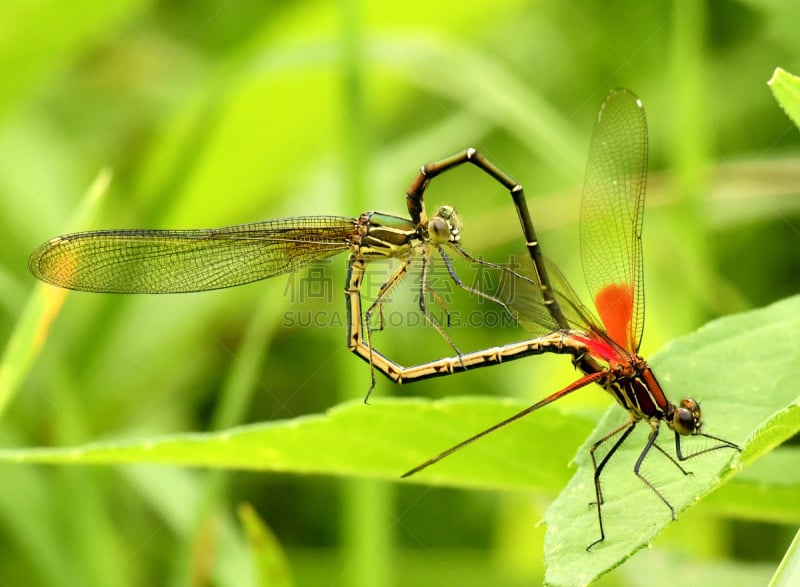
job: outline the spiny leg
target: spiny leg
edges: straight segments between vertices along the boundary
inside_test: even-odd
[[[596,495],[596,500],[595,504],[597,508],[598,518],[600,533],[600,538],[587,546],[586,549],[588,551],[605,539],[604,529],[602,517],[602,509],[603,499],[600,479],[602,472],[612,456],[627,438],[633,430],[638,420],[632,419],[614,429],[593,443],[589,450],[594,469],[594,483]],[[603,444],[623,430],[624,431],[598,465],[595,456],[595,451]]]
[[[459,357],[461,357],[461,353],[447,333],[443,329],[428,312],[425,300],[425,291],[430,292],[432,296],[443,309],[448,316],[448,325],[449,323],[449,312],[440,296],[430,286],[428,282],[428,277],[430,265],[430,254],[427,248],[422,258],[422,268],[420,276],[419,303],[419,308],[421,313],[426,320],[450,346]]]
[[[457,357],[450,357],[411,367],[404,367],[392,361],[373,348],[371,336],[374,329],[371,325],[372,317],[376,309],[380,310],[384,301],[407,273],[411,264],[411,258],[404,260],[394,272],[381,286],[376,297],[362,315],[361,297],[363,280],[368,263],[364,258],[352,256],[348,263],[348,273],[345,291],[348,316],[348,345],[351,350],[366,360],[370,366],[370,386],[364,400],[366,404],[376,383],[375,372],[376,368],[396,382],[401,383],[405,380],[411,380],[441,375],[451,372],[467,370],[468,366],[463,362],[461,353],[447,334],[428,312],[424,304],[424,291],[430,291],[438,302],[444,306],[437,293],[428,286],[425,269],[429,254],[422,257],[423,275],[420,293],[420,309],[423,316],[455,351]],[[484,354],[485,359],[478,361],[477,366],[489,365],[497,360],[491,357],[497,349],[488,349]],[[522,346],[515,346],[511,358],[516,358],[517,354],[532,352]],[[470,353],[470,357],[478,357],[482,352]],[[457,360],[458,366],[452,363]]]
[[[410,260],[408,259],[401,263],[396,270],[380,287],[377,295],[364,314],[364,321],[366,345],[369,352],[369,356],[368,361],[370,366],[371,380],[371,384],[363,403],[368,403],[369,397],[375,385],[375,365],[374,354],[371,336],[373,329],[370,323],[373,313],[378,307],[380,319],[380,327],[382,330],[383,324],[383,318],[382,309],[384,300],[408,272],[410,265]],[[359,300],[361,294],[359,289]]]
[[[740,452],[742,451],[741,447],[730,441],[711,435],[703,433],[696,434],[695,436],[701,436],[718,442],[721,444],[687,455],[683,455],[681,448],[681,436],[676,430],[675,435],[676,454],[679,461],[683,461],[714,451],[725,448],[731,448]]]
[[[656,488],[654,484],[647,479],[640,471],[641,466],[648,453],[655,444],[660,428],[660,421],[650,422],[652,429],[644,448],[640,454],[634,466],[634,473],[643,483],[655,493],[670,510],[673,521],[677,518],[674,508],[661,492]]]
[[[370,367],[370,385],[363,402],[367,403],[376,383],[375,371],[376,367],[383,373],[391,378],[394,373],[405,369],[373,349],[371,338],[372,329],[369,323],[376,308],[382,311],[382,302],[396,284],[400,281],[407,271],[411,260],[405,260],[396,270],[381,286],[375,299],[364,313],[362,309],[361,299],[363,280],[368,262],[362,257],[351,255],[348,261],[348,268],[345,288],[348,331],[348,347],[368,362]]]
[[[683,468],[678,460],[677,460],[671,455],[662,447],[658,443],[654,443],[654,447],[659,451],[671,462],[686,476],[694,474],[690,471],[688,471]]]
[[[447,306],[437,291],[429,283],[430,265],[430,249],[426,246],[421,258],[421,270],[419,300],[420,311],[425,319],[447,343],[454,351],[459,358],[462,354],[452,339],[428,310],[425,299],[425,294],[429,293],[446,314],[448,327],[450,323],[450,315]],[[407,273],[411,264],[411,260],[407,258],[400,266],[381,286],[375,299],[366,310],[364,317],[366,332],[366,343],[372,352],[371,334],[375,330],[380,330],[371,326],[373,314],[377,308],[381,312],[383,302]],[[457,286],[477,296],[489,299],[499,304],[513,317],[504,302],[479,290],[465,286],[453,269],[449,259],[440,247],[436,247],[442,256],[451,278]],[[383,321],[381,313],[381,328]]]
[[[691,471],[686,471],[678,462],[709,452],[723,448],[732,448],[741,450],[737,445],[721,438],[700,433],[700,436],[704,436],[720,442],[720,444],[691,455],[684,456],[680,449],[680,436],[676,431],[676,448],[677,460],[668,453],[656,442],[660,428],[659,422],[650,422],[652,429],[647,441],[634,466],[634,474],[669,508],[673,520],[676,519],[676,513],[672,505],[661,492],[641,472],[641,467],[650,450],[654,447],[665,456],[685,475],[691,475]],[[600,483],[600,474],[610,458],[623,442],[633,429],[637,420],[632,420],[615,429],[593,444],[590,450],[595,471],[595,485],[598,509],[598,518],[600,526],[601,537],[587,547],[587,551],[605,539],[600,506],[602,502],[602,491]],[[594,453],[598,447],[623,429],[627,429],[597,466]]]
[[[692,475],[693,473],[684,469],[679,463],[699,455],[723,448],[732,448],[742,450],[736,445],[723,439],[713,436],[701,433],[698,435],[707,437],[720,442],[720,444],[698,452],[691,455],[683,455],[681,451],[680,442],[680,435],[676,430],[676,448],[677,460],[659,445],[656,441],[660,430],[660,422],[654,421],[650,423],[652,430],[649,436],[646,444],[639,456],[634,467],[634,472],[661,500],[670,510],[673,520],[676,520],[676,512],[672,505],[655,485],[650,481],[640,472],[641,466],[650,450],[654,447],[679,469],[685,475]]]
[[[351,254],[348,260],[345,293],[348,334],[348,347],[354,352],[366,345],[367,351],[367,360],[370,367],[370,385],[365,396],[364,402],[367,403],[376,383],[374,362],[372,354],[372,348],[367,334],[367,341],[365,345],[363,336],[364,326],[364,317],[361,304],[361,288],[365,271],[366,261],[362,258]]]
[[[410,259],[405,259],[386,281],[381,284],[376,297],[367,309],[365,313],[365,323],[368,331],[379,331],[383,329],[383,317],[382,306],[384,301],[389,295],[394,288],[405,276],[410,268],[411,263]],[[375,328],[370,327],[371,319],[377,307],[379,314],[379,326]]]
[[[504,301],[497,297],[481,290],[467,285],[461,280],[454,267],[450,258],[441,246],[436,246],[437,250],[444,263],[450,278],[457,287],[476,297],[490,301],[500,306],[511,319],[516,318]],[[452,248],[468,261],[506,273],[512,276],[529,282],[535,285],[533,281],[526,277],[517,273],[505,266],[478,259],[470,255],[459,246],[453,243],[449,243]],[[422,279],[421,297],[423,291],[428,291],[447,315],[447,325],[450,326],[450,314],[446,305],[437,292],[430,285],[427,272]],[[422,313],[456,352],[460,354],[457,348],[446,333],[436,324],[425,308],[421,308]],[[426,254],[423,258],[423,264],[427,265],[430,255]]]
[[[676,513],[673,506],[665,497],[640,471],[641,465],[652,447],[656,448],[663,454],[687,476],[692,472],[687,472],[677,461],[662,448],[658,445],[656,441],[660,428],[659,422],[651,422],[652,431],[645,446],[636,462],[634,468],[634,472],[667,506],[670,510],[673,520],[676,520]],[[704,434],[699,434],[720,442],[721,444],[687,456],[682,455],[680,448],[680,435],[676,431],[676,452],[679,461],[683,461],[705,453],[724,448],[733,448],[740,450],[738,446],[730,442],[720,438]]]
[[[492,302],[500,306],[511,319],[517,319],[504,301],[497,297],[486,293],[481,290],[468,286],[462,282],[456,273],[449,258],[445,253],[443,249],[439,248],[440,255],[442,256],[451,278],[457,286],[475,296]],[[503,265],[494,263],[473,257],[459,246],[452,243],[450,245],[464,258],[468,261],[482,266],[494,269],[516,278],[521,279],[530,283],[536,285],[534,281],[522,275]]]

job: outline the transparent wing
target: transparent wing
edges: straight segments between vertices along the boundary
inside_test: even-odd
[[[546,308],[532,263],[527,257],[512,257],[506,267],[510,270],[504,276],[499,297],[505,302],[509,310],[519,324],[535,336],[545,335],[560,329],[559,325]]]
[[[528,258],[512,259],[508,267],[513,269],[517,277],[508,279],[502,292],[501,296],[518,322],[530,332],[538,337],[561,329],[546,307],[535,273]],[[589,309],[584,306],[563,274],[550,259],[544,258],[555,297],[571,330],[584,333],[588,336],[589,332],[598,331],[597,322]]]
[[[82,291],[119,293],[179,293],[211,290],[244,284],[295,270],[314,261],[332,256],[346,250],[355,233],[355,219],[343,217],[318,216],[289,218],[213,229],[193,230],[109,230],[75,233],[57,237],[39,246],[29,258],[29,268],[38,279],[58,286]]]
[[[643,206],[646,182],[647,152],[647,128],[645,115],[641,102],[631,91],[621,89],[612,91],[605,100],[598,115],[591,144],[583,195],[581,218],[581,252],[585,278],[598,314],[609,337],[632,354],[638,350],[643,327],[643,296],[641,235]]]

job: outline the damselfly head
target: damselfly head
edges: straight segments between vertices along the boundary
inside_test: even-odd
[[[702,426],[700,406],[696,401],[690,398],[686,398],[680,401],[679,407],[675,408],[671,418],[668,419],[668,423],[671,428],[682,435],[698,435]]]
[[[441,206],[437,211],[433,218],[429,221],[427,226],[430,240],[435,244],[452,243],[460,242],[461,224],[460,218],[453,207],[449,206]]]

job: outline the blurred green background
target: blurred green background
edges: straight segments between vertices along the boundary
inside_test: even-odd
[[[650,128],[650,178],[644,240],[648,310],[643,356],[712,318],[762,305],[800,291],[800,135],[773,100],[766,83],[776,66],[800,72],[800,5],[796,2],[541,2],[440,3],[279,2],[275,3],[79,1],[68,4],[45,0],[0,4],[0,210],[4,244],[0,272],[0,337],[7,340],[36,282],[27,270],[27,256],[39,242],[66,231],[89,186],[104,168],[114,171],[111,186],[86,228],[121,227],[197,228],[308,214],[356,215],[368,209],[405,214],[405,191],[420,165],[473,145],[523,184],[546,252],[581,289],[577,226],[582,176],[594,117],[609,88],[628,86],[645,102]],[[536,525],[554,495],[511,495],[290,475],[191,471],[161,467],[59,468],[2,466],[0,503],[0,583],[7,585],[291,585],[259,575],[249,557],[237,507],[248,502],[281,544],[295,585],[528,585],[541,583],[543,526]],[[346,350],[343,325],[344,256],[320,267],[332,294],[299,300],[291,277],[225,291],[179,296],[69,295],[30,374],[11,399],[0,425],[3,446],[69,446],[102,439],[209,430],[321,412],[341,401],[365,395],[370,370]],[[770,576],[795,530],[701,506],[671,526],[658,543],[600,581],[605,585],[652,585],[654,567],[708,584],[761,584]],[[499,262],[524,249],[513,208],[503,188],[470,167],[436,180],[427,195],[428,205],[455,204],[465,220],[464,248]],[[379,378],[372,401],[391,394],[431,397],[492,394],[538,398],[571,380],[569,360],[545,357],[401,388]],[[435,333],[401,326],[375,336],[375,346],[409,364],[451,353]],[[463,351],[520,338],[520,332],[459,328],[450,333]],[[595,390],[563,401],[556,408],[595,420],[611,402]],[[296,323],[311,314],[325,318],[322,328]],[[414,309],[410,293],[395,302]]]

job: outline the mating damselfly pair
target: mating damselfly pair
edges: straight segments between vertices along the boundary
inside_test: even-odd
[[[682,399],[677,406],[669,401],[648,364],[637,354],[644,326],[641,233],[647,168],[647,126],[641,102],[628,90],[611,91],[598,113],[591,145],[584,186],[581,220],[581,258],[596,314],[583,305],[561,272],[543,257],[522,186],[472,148],[422,168],[407,192],[408,218],[369,211],[356,218],[312,215],[206,230],[106,230],[68,234],[43,243],[30,257],[29,268],[39,279],[58,286],[85,291],[128,293],[172,293],[202,291],[239,285],[294,271],[315,261],[349,250],[345,291],[349,348],[371,365],[373,388],[376,369],[397,383],[446,375],[545,352],[567,354],[584,375],[573,383],[403,474],[411,476],[480,438],[590,383],[598,383],[631,415],[628,421],[601,437],[590,449],[594,468],[595,501],[601,535],[587,549],[604,540],[601,477],[607,463],[641,420],[650,426],[649,436],[634,466],[634,472],[676,516],[674,508],[658,488],[641,473],[641,465],[654,446],[685,474],[679,462],[722,448],[739,449],[734,443],[702,432],[700,405],[693,399]],[[446,334],[425,306],[426,292],[436,296],[426,278],[435,252],[442,260],[454,284],[470,293],[493,303],[528,326],[534,337],[499,347],[454,355],[407,368],[381,353],[372,345],[371,320],[414,263],[420,263],[420,314],[446,338]],[[444,205],[428,218],[423,197],[431,179],[465,163],[473,164],[508,189],[517,211],[531,263],[530,273],[487,262],[466,252],[461,245],[461,223],[453,207]],[[507,299],[464,284],[456,272],[446,251],[506,273],[527,287]],[[362,298],[363,279],[373,260],[396,258],[399,264],[366,307]],[[703,436],[715,444],[688,455],[682,451],[681,436]],[[675,436],[675,458],[656,442],[663,421]],[[599,447],[614,438],[613,446],[598,460],[594,454]]]

